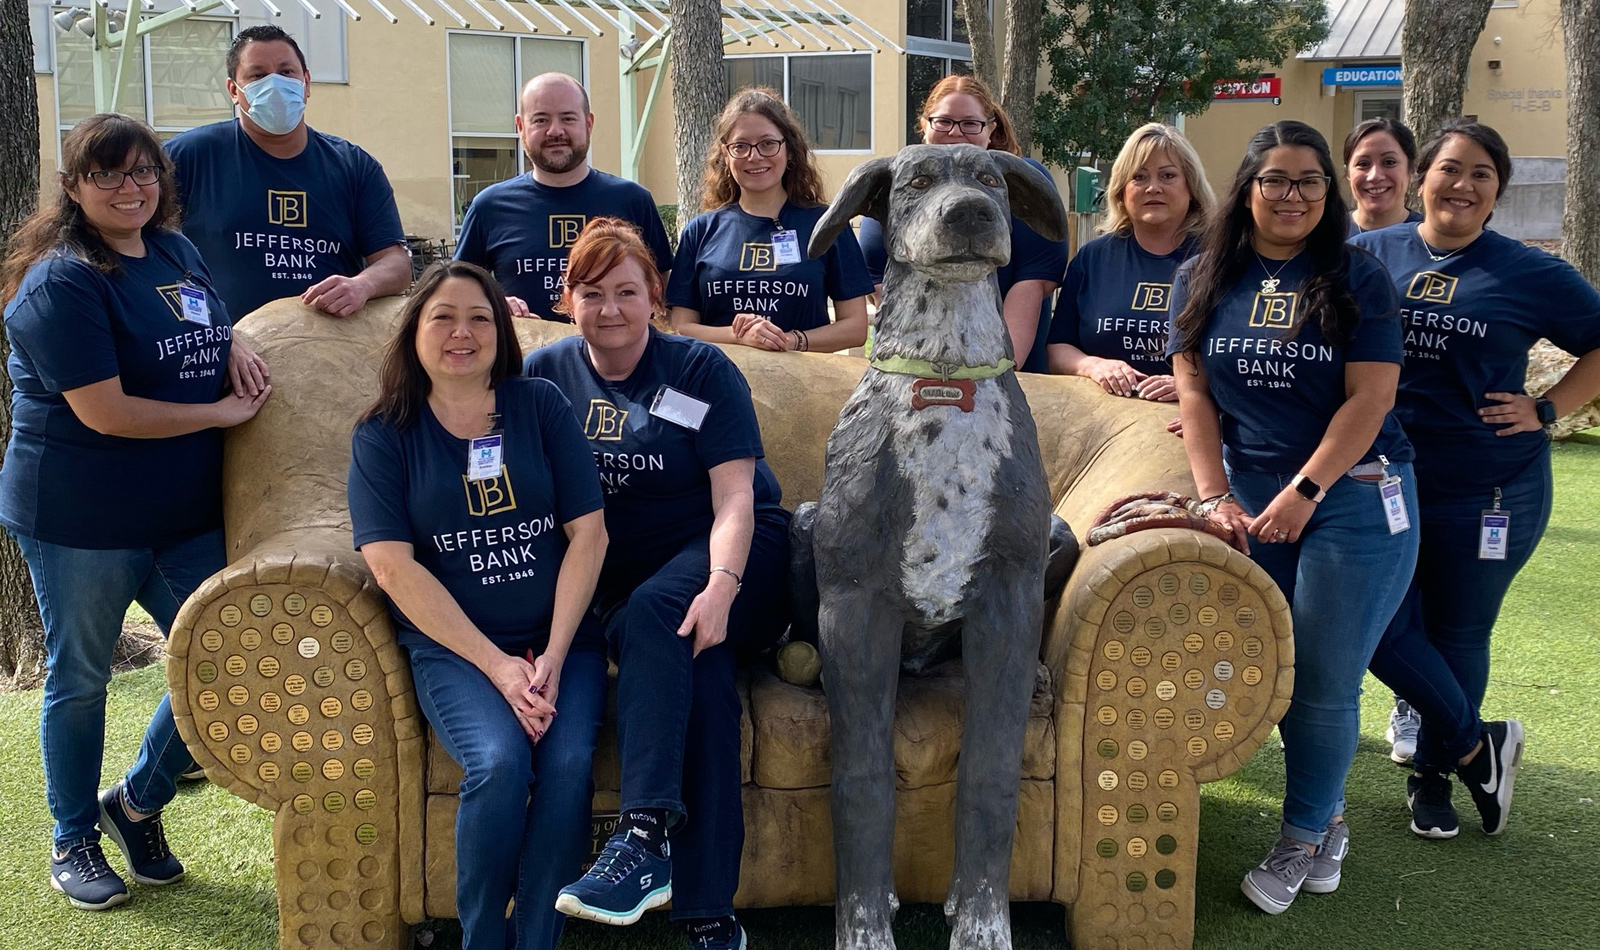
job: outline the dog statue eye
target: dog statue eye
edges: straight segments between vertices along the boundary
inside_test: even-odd
[[[979,173],[977,177],[980,182],[986,186],[991,187],[997,187],[1000,183],[999,178],[991,173]]]
[[[918,175],[908,182],[909,187],[917,189],[925,189],[931,186],[933,180],[931,176],[925,175]]]

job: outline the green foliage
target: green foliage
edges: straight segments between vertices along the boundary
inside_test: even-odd
[[[1035,106],[1036,136],[1047,162],[1066,168],[1115,155],[1131,131],[1144,123],[1172,115],[1197,115],[1210,106],[1215,81],[1253,79],[1328,35],[1324,0],[1083,0],[1048,0],[1041,37],[1050,76],[1049,89],[1040,93]]]

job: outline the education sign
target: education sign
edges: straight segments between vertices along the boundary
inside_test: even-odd
[[[1346,66],[1325,68],[1322,75],[1322,84],[1326,86],[1398,86],[1402,84],[1402,67],[1398,65],[1379,65],[1375,66]]]

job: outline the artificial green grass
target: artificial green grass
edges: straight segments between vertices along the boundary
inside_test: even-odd
[[[1195,948],[1213,950],[1448,947],[1456,950],[1556,950],[1593,945],[1600,928],[1600,900],[1591,877],[1600,842],[1600,658],[1594,623],[1600,584],[1600,431],[1555,446],[1556,507],[1544,542],[1509,594],[1497,631],[1485,715],[1522,719],[1529,733],[1511,822],[1502,837],[1479,834],[1464,790],[1456,790],[1464,828],[1454,841],[1424,841],[1408,833],[1402,770],[1388,762],[1383,737],[1389,693],[1369,677],[1361,749],[1347,785],[1352,844],[1340,890],[1334,895],[1305,895],[1281,918],[1256,912],[1238,893],[1239,876],[1265,853],[1276,833],[1283,781],[1281,752],[1273,739],[1236,775],[1203,788]],[[0,695],[0,949],[267,948],[277,946],[268,814],[207,785],[185,787],[168,813],[169,838],[190,870],[185,883],[164,889],[136,886],[133,901],[108,914],[73,911],[47,884],[44,861],[51,828],[42,790],[37,734],[39,692]],[[106,783],[131,761],[146,719],[164,686],[160,669],[118,675],[111,688]],[[754,946],[779,950],[831,947],[833,939],[831,908],[797,908],[743,913]],[[583,950],[684,947],[676,929],[657,913],[632,929],[619,930],[578,922],[570,925],[562,947]],[[1064,946],[1067,934],[1060,906],[1021,903],[1012,912],[1017,947],[1027,949]],[[936,906],[914,905],[902,909],[895,929],[901,947],[914,950],[946,946],[949,937]],[[453,929],[445,925],[432,950],[453,946]]]

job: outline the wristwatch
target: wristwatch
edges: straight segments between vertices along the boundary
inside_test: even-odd
[[[1326,492],[1318,483],[1303,474],[1298,474],[1290,481],[1290,487],[1294,488],[1301,496],[1315,503],[1319,503],[1324,499]]]
[[[1554,424],[1558,418],[1557,410],[1549,399],[1539,396],[1535,401],[1536,414],[1541,425],[1547,427]]]

